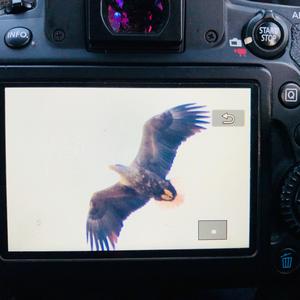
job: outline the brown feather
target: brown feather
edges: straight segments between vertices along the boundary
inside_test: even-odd
[[[90,243],[92,251],[95,245],[96,250],[109,250],[109,241],[114,248],[123,225],[123,221],[133,212],[146,204],[149,199],[139,194],[133,189],[118,183],[102,191],[100,191],[94,194],[91,200],[90,209],[87,222],[87,238]]]

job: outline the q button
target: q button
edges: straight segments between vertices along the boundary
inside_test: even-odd
[[[280,90],[279,95],[281,101],[284,106],[288,108],[295,108],[300,105],[300,87],[298,84],[291,82],[283,85]]]
[[[29,29],[22,27],[15,27],[17,28],[13,28],[8,31],[5,36],[5,42],[8,47],[15,49],[17,49],[25,47],[29,44],[32,38],[32,33]]]

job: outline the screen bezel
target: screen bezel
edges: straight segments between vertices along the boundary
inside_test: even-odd
[[[1,140],[0,153],[3,168],[0,169],[1,191],[1,208],[0,231],[2,238],[2,242],[0,245],[0,254],[3,259],[10,260],[35,259],[36,260],[65,260],[80,259],[84,260],[89,259],[105,260],[114,259],[158,259],[181,258],[220,257],[245,256],[251,256],[255,254],[257,247],[257,237],[255,225],[257,222],[259,181],[260,150],[260,118],[259,87],[255,82],[241,83],[230,83],[218,82],[210,83],[202,81],[200,82],[185,82],[169,83],[165,82],[162,84],[152,83],[113,82],[100,84],[80,83],[24,83],[20,84],[10,83],[4,84],[0,86],[0,120]],[[250,219],[249,248],[219,249],[154,250],[108,251],[110,252],[83,252],[79,251],[65,252],[8,252],[7,222],[6,195],[6,184],[5,165],[6,161],[5,148],[5,88],[23,88],[25,87],[47,87],[70,88],[74,87],[85,88],[89,87],[110,88],[120,87],[125,88],[189,88],[247,88],[251,89],[251,145],[250,204]]]

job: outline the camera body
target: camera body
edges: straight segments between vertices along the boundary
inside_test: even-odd
[[[21,250],[9,252],[9,230],[7,212],[9,198],[7,191],[8,167],[1,168],[1,269],[6,278],[16,280],[25,276],[37,278],[40,271],[51,273],[59,269],[62,276],[96,274],[99,269],[105,270],[116,269],[125,276],[128,268],[137,273],[136,277],[149,278],[153,276],[172,279],[186,277],[204,282],[223,281],[225,276],[237,282],[255,283],[271,279],[289,280],[299,278],[300,222],[299,208],[300,162],[300,46],[299,31],[300,7],[277,5],[240,0],[197,0],[147,1],[158,6],[166,4],[165,11],[149,16],[149,6],[139,8],[139,13],[130,15],[133,7],[126,7],[126,1],[73,0],[69,2],[57,0],[37,0],[29,10],[25,8],[0,15],[0,35],[4,38],[0,45],[1,131],[1,166],[8,165],[8,148],[4,148],[8,142],[6,102],[7,89],[21,89],[20,99],[27,89],[60,88],[133,88],[208,89],[251,89],[251,109],[248,114],[250,135],[250,185],[248,247],[225,247],[173,250],[168,249],[147,251],[136,249],[115,254],[51,249],[40,251]],[[223,115],[229,110],[236,111],[224,101],[218,104],[225,122],[231,115]],[[219,170],[215,165],[209,172],[210,177],[223,172],[223,178],[231,177],[220,164]],[[142,10],[147,16],[140,21],[138,17]],[[218,180],[210,188],[220,185]],[[119,4],[118,10],[111,3]],[[219,148],[219,153],[227,151]],[[228,222],[228,235],[231,228]],[[205,103],[209,108],[209,99]],[[154,18],[158,23],[151,23]]]

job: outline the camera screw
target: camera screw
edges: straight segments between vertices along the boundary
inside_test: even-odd
[[[53,40],[56,42],[62,42],[65,38],[65,32],[63,30],[59,29],[58,29],[54,31],[53,34]]]
[[[210,30],[206,32],[205,37],[206,41],[209,43],[215,43],[218,39],[218,34],[217,32],[213,30]]]

